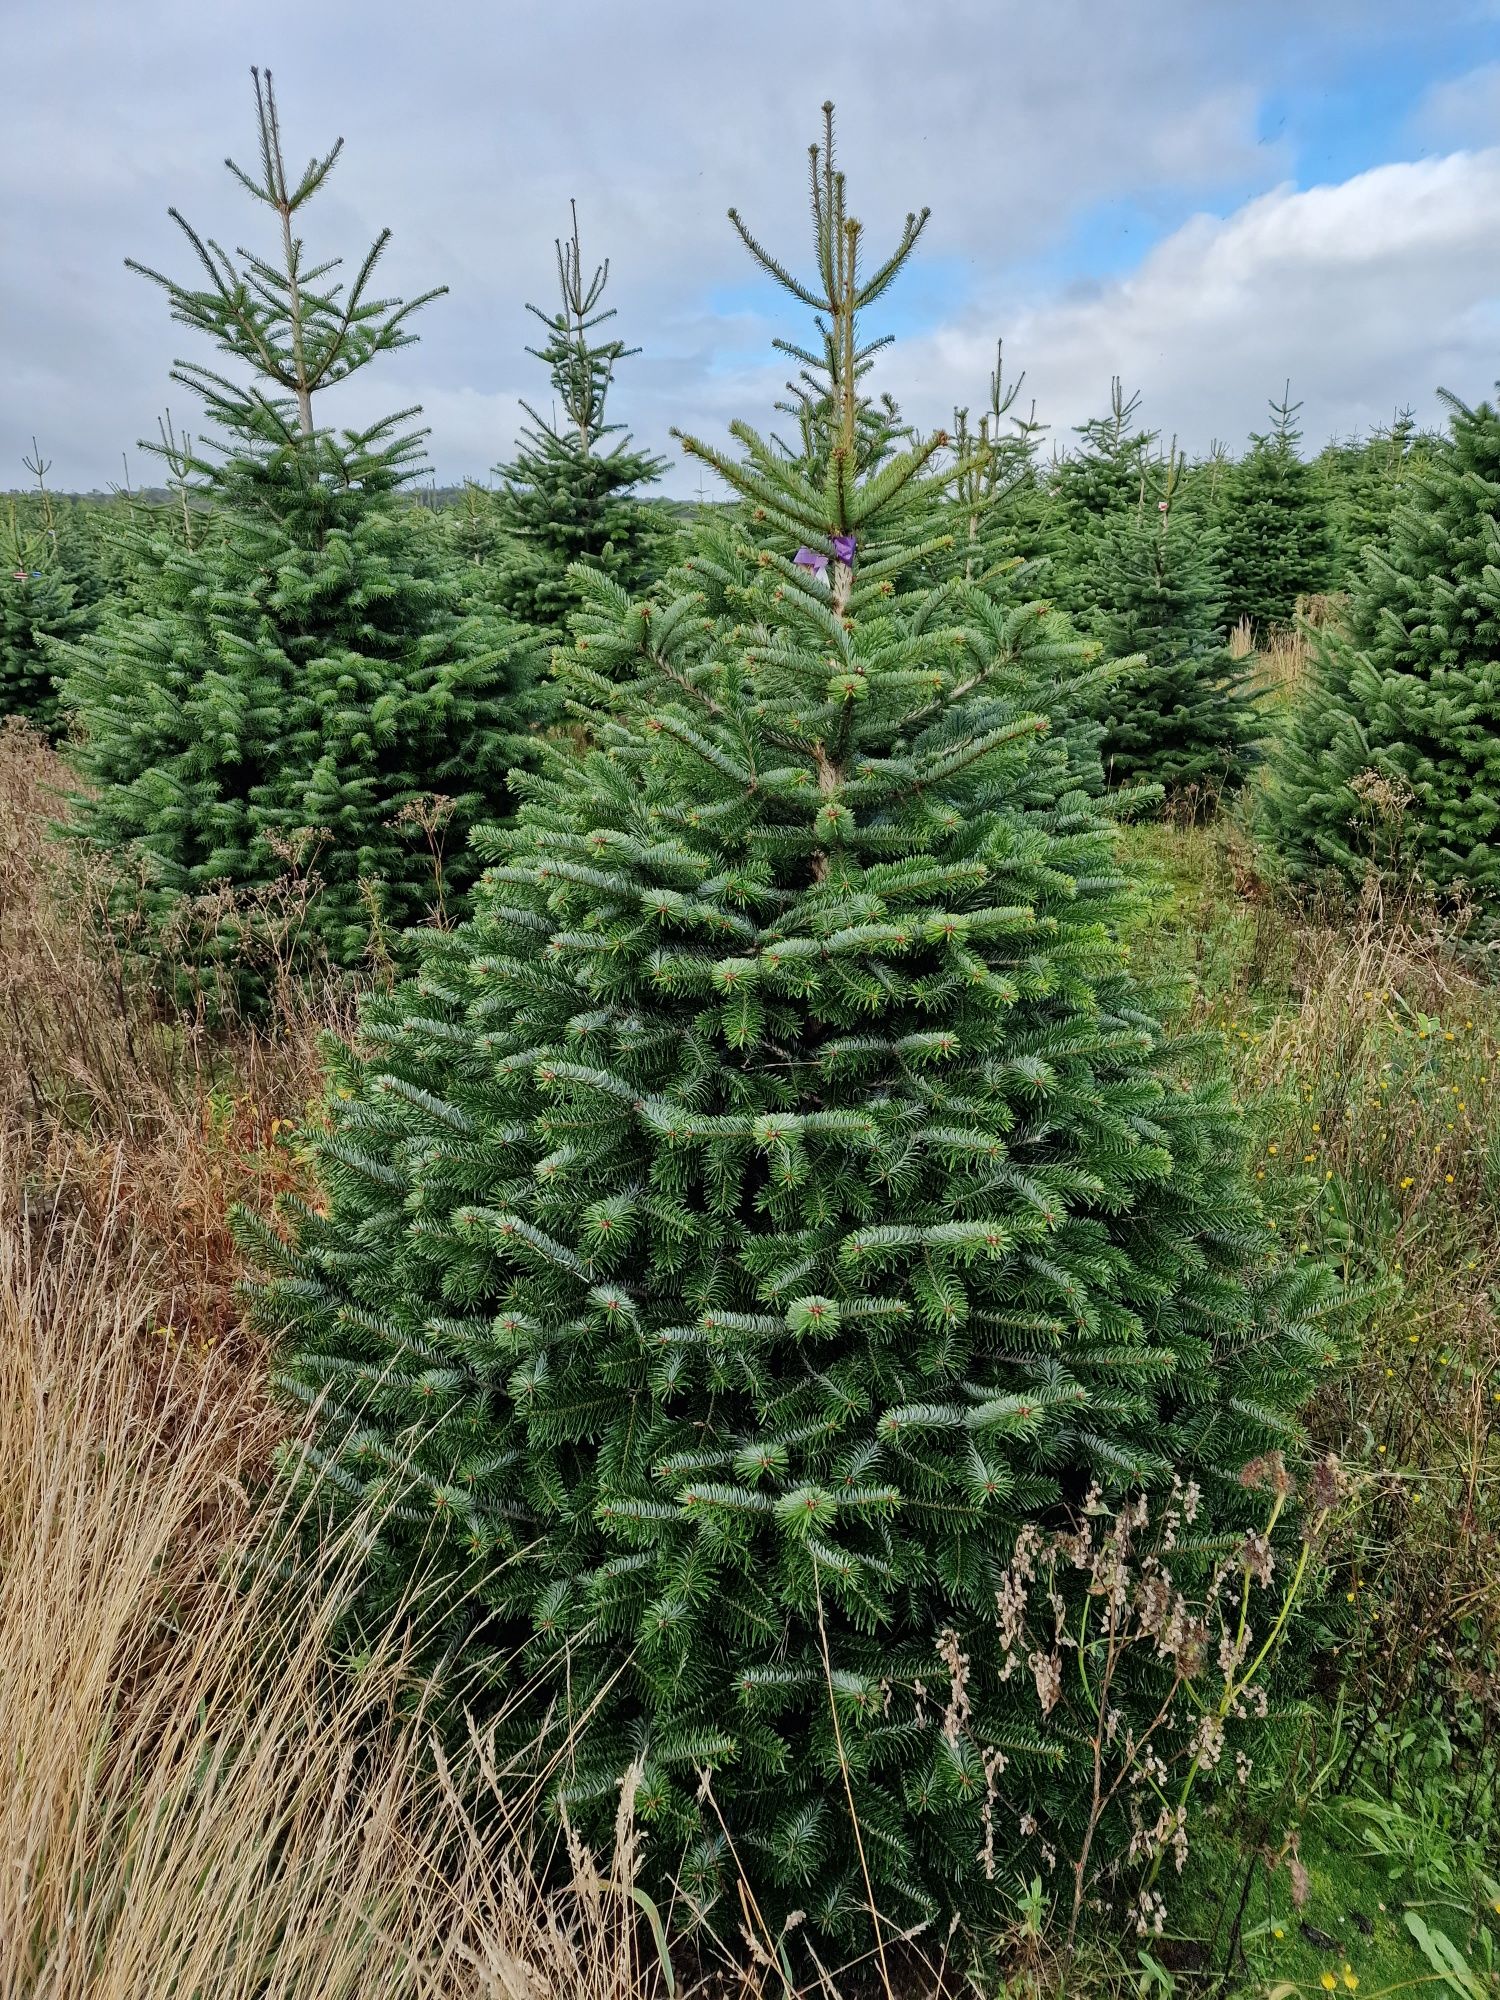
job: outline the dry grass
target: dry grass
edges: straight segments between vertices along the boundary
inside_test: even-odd
[[[1252,659],[1251,683],[1273,706],[1289,703],[1298,696],[1312,659],[1312,633],[1338,624],[1347,612],[1348,598],[1340,593],[1312,593],[1299,598],[1293,623],[1274,624],[1258,634],[1248,617],[1243,617],[1229,630],[1228,651],[1235,660]]]
[[[0,1799],[0,1995],[6,2000],[139,2000],[139,1996],[202,1995],[218,2000],[337,2000],[337,1996],[644,1996],[662,1980],[630,1889],[630,1829],[623,1826],[614,1873],[599,1877],[581,1853],[562,1887],[542,1890],[525,1846],[499,1828],[482,1838],[445,1778],[395,1631],[367,1646],[357,1675],[331,1664],[332,1643],[360,1558],[356,1535],[325,1546],[292,1579],[257,1556],[279,1524],[247,1495],[262,1467],[269,1427],[259,1376],[219,1353],[174,1349],[156,1339],[151,1266],[141,1257],[102,1261],[86,1219],[8,1225],[0,1239],[0,1731],[9,1770]],[[6,1210],[16,1185],[7,1159]]]
[[[161,1317],[182,1338],[204,1343],[230,1339],[239,1323],[233,1296],[238,1267],[225,1216],[237,1199],[265,1208],[279,1193],[305,1182],[296,1133],[317,1106],[319,1033],[347,1015],[347,996],[331,993],[318,1010],[288,986],[269,1025],[239,1026],[161,1006],[148,969],[127,962],[101,919],[108,887],[105,871],[64,850],[49,835],[68,778],[62,762],[36,735],[13,723],[0,725],[0,1133],[20,1174],[20,1202],[49,1209],[60,1187],[73,1210],[88,1216],[96,1242],[112,1252],[140,1239],[152,1246]]]
[[[263,1492],[269,1449],[283,1429],[265,1394],[265,1353],[239,1323],[228,1209],[306,1183],[298,1130],[316,1111],[319,1027],[337,1023],[342,997],[320,1018],[288,991],[269,1026],[181,1019],[113,949],[98,918],[107,884],[49,839],[64,768],[33,735],[0,727],[0,1733],[8,1768],[0,1800],[0,2000],[138,2000],[138,1996],[335,2000],[335,1996],[629,1996],[660,1986],[659,1960],[633,1891],[631,1827],[603,1877],[580,1851],[547,1868],[507,1828],[509,1803],[495,1781],[482,1837],[436,1755],[396,1628],[368,1644],[357,1675],[335,1664],[335,1639],[362,1557],[357,1532],[281,1567],[262,1560],[269,1539],[291,1534]]]
[[[1306,674],[1310,657],[1310,647],[1307,635],[1299,626],[1273,627],[1256,657],[1255,684],[1266,691],[1273,699],[1289,701],[1295,698]]]

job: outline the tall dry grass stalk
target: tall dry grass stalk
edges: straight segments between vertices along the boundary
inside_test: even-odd
[[[503,1788],[488,1802],[483,1831],[462,1803],[434,1749],[397,1629],[368,1641],[357,1674],[330,1664],[330,1643],[361,1560],[358,1533],[325,1544],[292,1574],[255,1558],[279,1525],[251,1496],[273,1427],[256,1368],[160,1337],[149,1268],[139,1255],[102,1260],[86,1217],[17,1218],[15,1159],[0,1160],[6,1224],[0,1235],[0,1739],[7,1769],[0,1795],[0,1995],[5,2000],[335,2000],[648,1996],[665,1978],[634,1892],[628,1811],[612,1866],[601,1873],[576,1849],[561,1886],[542,1887],[532,1852],[507,1824]]]
[[[1235,661],[1254,657],[1251,671],[1252,685],[1274,702],[1292,702],[1299,694],[1312,657],[1311,633],[1338,625],[1348,613],[1348,595],[1341,593],[1306,593],[1298,599],[1293,623],[1273,624],[1258,632],[1248,617],[1242,617],[1228,632],[1228,652]]]
[[[1306,675],[1310,658],[1310,644],[1306,631],[1298,625],[1271,627],[1256,655],[1253,676],[1254,684],[1274,699],[1288,702],[1295,699]]]

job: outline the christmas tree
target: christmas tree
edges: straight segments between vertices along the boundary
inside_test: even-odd
[[[506,809],[508,767],[526,752],[533,642],[466,605],[450,556],[400,491],[419,465],[423,433],[406,428],[413,411],[336,435],[317,415],[325,392],[414,338],[407,321],[434,293],[406,303],[373,295],[372,282],[389,234],[381,234],[345,289],[336,257],[312,264],[299,234],[303,212],[326,184],[343,143],[288,178],[271,78],[255,72],[260,172],[230,171],[277,220],[278,255],[231,257],[176,216],[202,267],[197,288],[153,272],[180,323],[206,336],[250,377],[246,384],[200,364],[178,363],[173,377],[200,393],[223,440],[214,448],[165,433],[160,447],[181,487],[182,504],[138,520],[132,531],[141,600],[107,616],[98,635],[70,650],[67,695],[84,724],[79,763],[89,788],[72,807],[77,835],[145,877],[126,899],[155,935],[180,931],[201,899],[233,899],[231,914],[197,945],[210,961],[256,955],[295,889],[301,943],[349,966],[408,924],[453,916],[474,873],[466,836],[474,818]]]
[[[29,520],[11,499],[0,527],[0,718],[17,715],[53,739],[64,729],[49,642],[78,636],[88,621],[64,566],[52,501],[44,481],[49,466],[33,443],[32,457],[22,461],[35,478],[38,490]]]
[[[1051,542],[1051,570],[1059,603],[1076,616],[1091,611],[1096,601],[1094,566],[1099,540],[1107,526],[1140,504],[1148,461],[1157,433],[1136,426],[1140,395],[1125,396],[1120,378],[1112,379],[1109,413],[1076,427],[1081,443],[1054,465],[1049,483],[1051,505],[1047,516]]]
[[[1224,574],[1225,610],[1230,624],[1245,618],[1262,636],[1270,625],[1292,621],[1299,596],[1327,589],[1331,578],[1332,542],[1326,496],[1316,471],[1299,454],[1301,434],[1295,421],[1301,404],[1291,404],[1289,383],[1280,402],[1271,401],[1272,426],[1264,433],[1252,433],[1251,447],[1222,488],[1222,504],[1216,519]]]
[[[1314,661],[1288,735],[1275,761],[1266,814],[1293,877],[1308,881],[1331,869],[1356,882],[1373,866],[1493,908],[1500,885],[1500,536],[1495,497],[1500,488],[1500,412],[1487,402],[1472,410],[1450,396],[1450,441],[1412,480],[1409,497],[1393,516],[1385,548],[1368,548],[1344,625],[1316,633]]]
[[[527,306],[548,330],[545,345],[528,351],[546,364],[559,407],[549,421],[530,404],[522,404],[531,420],[515,462],[497,469],[504,485],[497,501],[498,520],[517,546],[501,577],[501,598],[515,616],[561,640],[567,618],[579,600],[569,565],[585,560],[631,590],[644,588],[654,573],[666,534],[658,515],[634,493],[659,479],[664,461],[636,449],[620,425],[606,420],[606,402],[619,363],[638,352],[616,337],[598,338],[599,330],[615,317],[614,308],[600,308],[610,271],[607,259],[586,280],[574,205],[572,235],[555,243],[561,304],[552,312]]]
[[[959,479],[943,435],[898,441],[861,402],[859,317],[897,278],[926,219],[910,215],[893,251],[869,270],[833,157],[831,115],[811,158],[816,258],[804,279],[742,231],[759,263],[822,323],[813,436],[786,448],[738,423],[738,454],[683,440],[735,493],[759,539],[731,575],[637,599],[594,571],[562,670],[591,747],[576,761],[552,748],[514,824],[478,837],[490,861],[469,923],[425,939],[421,977],[368,1003],[358,1043],[338,1057],[321,1154],[327,1209],[293,1209],[291,1241],[246,1221],[246,1244],[275,1270],[259,1312],[281,1335],[285,1384],[319,1409],[317,1450],[292,1462],[334,1506],[376,1507],[365,1618],[416,1602],[426,1655],[577,1829],[606,1841],[626,1786],[656,1884],[734,1941],[743,1916],[868,1938],[874,1908],[900,1925],[956,1909],[983,1920],[998,1894],[979,1858],[988,1826],[1003,1868],[1088,1797],[1087,1760],[1064,1732],[1048,1739],[994,1644],[995,1595],[1023,1524],[1100,1494],[1195,1477],[1204,1485],[1204,1550],[1243,1505],[1235,1474],[1251,1453],[1291,1435],[1307,1376],[1314,1277],[1283,1271],[1242,1164],[1243,1136],[1221,1089],[1196,1087],[1133,975],[1124,938],[1138,899],[1116,863],[1116,830],[1048,747],[1027,648],[1053,614],[994,601],[960,576],[907,588],[931,552],[934,509]],[[1114,1691],[1126,1727],[1153,1695],[1125,1669]],[[939,1727],[959,1655],[967,1662],[962,1715]]]
[[[1230,658],[1220,617],[1220,586],[1207,536],[1193,512],[1179,507],[1184,467],[1174,442],[1165,461],[1147,464],[1140,500],[1100,529],[1091,566],[1097,607],[1089,624],[1111,656],[1137,662],[1109,691],[1102,756],[1111,782],[1160,784],[1168,797],[1209,799],[1244,781],[1254,732],[1246,662]]]
[[[1413,478],[1431,455],[1432,441],[1418,434],[1410,410],[1398,413],[1389,428],[1376,430],[1367,438],[1331,445],[1320,454],[1316,465],[1329,501],[1331,527],[1335,546],[1334,579],[1341,590],[1351,589],[1363,573],[1366,548],[1385,543],[1394,513],[1409,495]]]

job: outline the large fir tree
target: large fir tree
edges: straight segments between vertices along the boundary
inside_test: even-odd
[[[409,410],[362,430],[333,433],[317,415],[322,393],[415,337],[406,323],[422,303],[375,297],[371,284],[388,235],[379,236],[347,288],[333,276],[340,259],[310,263],[301,237],[302,213],[327,182],[342,142],[293,180],[287,175],[271,78],[255,73],[260,171],[230,170],[277,222],[278,255],[232,258],[177,217],[203,269],[197,288],[153,272],[179,322],[208,337],[250,376],[247,384],[193,363],[177,363],[173,377],[198,391],[224,441],[216,451],[164,438],[162,450],[197,496],[135,524],[140,603],[107,617],[99,634],[71,651],[67,695],[82,724],[81,768],[89,789],[73,803],[80,837],[143,875],[145,914],[154,933],[182,927],[196,898],[233,891],[237,910],[200,947],[211,957],[242,954],[283,904],[289,874],[309,884],[302,939],[347,966],[367,952],[373,933],[453,913],[474,872],[466,837],[474,817],[506,809],[508,766],[525,753],[532,640],[466,606],[451,558],[399,491],[419,464],[423,433],[408,429]]]
[[[1267,432],[1251,434],[1251,447],[1221,487],[1216,521],[1224,576],[1225,610],[1230,624],[1245,619],[1262,636],[1269,626],[1291,622],[1300,595],[1327,590],[1332,579],[1332,539],[1327,495],[1316,470],[1300,456],[1301,434],[1296,421],[1301,405],[1291,403],[1289,383],[1280,402],[1270,402],[1272,422]]]
[[[574,206],[571,237],[555,242],[560,300],[554,312],[527,306],[548,330],[545,346],[527,351],[546,364],[557,404],[550,418],[523,403],[532,426],[522,432],[517,459],[497,470],[503,483],[497,506],[500,521],[516,545],[501,574],[500,595],[513,614],[559,639],[580,595],[568,569],[584,560],[633,591],[650,582],[667,534],[661,515],[637,497],[637,490],[658,480],[664,461],[635,448],[621,425],[607,421],[606,402],[619,363],[637,352],[617,337],[599,337],[599,330],[615,317],[614,308],[600,308],[609,275],[608,259],[586,279]]]
[[[1500,882],[1500,416],[1489,402],[1470,409],[1450,396],[1451,439],[1412,480],[1409,497],[1393,516],[1386,546],[1367,548],[1345,623],[1316,634],[1316,655],[1286,741],[1276,757],[1266,813],[1292,875],[1307,881],[1330,869],[1358,881],[1372,865],[1478,901],[1482,918],[1492,923]]]
[[[1221,587],[1208,537],[1194,511],[1179,507],[1184,468],[1174,443],[1165,460],[1146,465],[1140,498],[1100,529],[1091,566],[1095,603],[1090,625],[1110,655],[1134,663],[1111,687],[1105,706],[1104,764],[1111,783],[1159,783],[1169,798],[1209,798],[1244,781],[1254,732],[1246,661],[1230,657],[1221,620]]]
[[[296,1211],[291,1242],[247,1223],[247,1240],[278,1270],[259,1307],[283,1338],[284,1381],[320,1409],[316,1472],[332,1504],[378,1508],[365,1615],[379,1622],[415,1587],[431,1657],[578,1826],[606,1838],[627,1783],[654,1877],[738,1937],[737,1869],[772,1930],[795,1908],[835,1933],[867,1929],[870,1898],[898,1924],[953,1908],[983,1919],[997,1894],[977,1860],[997,1771],[1001,1874],[1030,1813],[1054,1830],[1088,1795],[1086,1761],[1064,1734],[1045,1739],[994,1645],[995,1593],[1021,1524],[1086,1495],[1195,1475],[1218,1528],[1237,1515],[1236,1471],[1251,1453],[1290,1435],[1310,1353],[1311,1277],[1275,1263],[1226,1095],[1196,1087],[1134,978],[1122,934],[1136,901],[1116,862],[1116,833],[1048,742],[1038,683],[1064,669],[1044,607],[996,601],[962,575],[915,586],[952,473],[943,438],[893,439],[860,413],[858,315],[892,283],[922,228],[917,216],[867,277],[828,125],[811,158],[817,262],[805,280],[747,239],[761,264],[824,322],[827,426],[803,451],[735,425],[740,456],[684,441],[743,501],[749,553],[706,558],[700,587],[636,599],[594,572],[564,670],[592,747],[580,761],[553,751],[512,827],[480,837],[490,861],[470,923],[426,940],[421,978],[369,1003],[357,1045],[338,1057],[321,1160],[328,1206]],[[963,1718],[939,1728],[957,1651],[970,1663]],[[1150,1690],[1123,1670],[1114,1691],[1126,1727]]]

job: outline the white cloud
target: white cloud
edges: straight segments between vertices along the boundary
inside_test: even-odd
[[[1234,444],[1266,417],[1266,398],[1290,377],[1309,444],[1389,420],[1397,403],[1411,403],[1421,420],[1436,420],[1439,384],[1471,399],[1488,393],[1500,359],[1500,148],[1376,168],[1342,183],[1299,192],[1288,185],[1256,198],[1225,218],[1198,215],[1153,249],[1134,272],[1076,299],[1036,299],[1004,320],[1007,356],[1028,370],[1027,386],[1057,434],[1105,407],[1112,373],[1143,394],[1142,418],[1201,450],[1216,433]],[[999,321],[977,314],[905,346],[898,365],[930,418],[983,392]]]
[[[1500,62],[1493,62],[1435,85],[1427,92],[1413,114],[1412,125],[1416,135],[1441,147],[1489,145],[1500,139]]]

